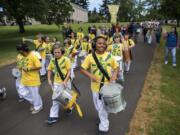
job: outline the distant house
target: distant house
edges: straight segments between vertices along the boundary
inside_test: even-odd
[[[70,21],[75,22],[88,22],[88,10],[85,9],[81,7],[76,4],[71,3],[72,8],[73,6],[74,12],[73,11],[70,17]]]

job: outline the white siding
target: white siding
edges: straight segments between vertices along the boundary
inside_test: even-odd
[[[73,5],[74,12],[71,14],[70,19],[71,19],[76,22],[88,22],[88,11],[84,9],[77,5],[71,3],[72,7]]]

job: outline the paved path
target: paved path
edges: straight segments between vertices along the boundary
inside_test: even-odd
[[[90,90],[90,85],[89,80],[78,72],[76,72],[77,76],[76,81],[77,85],[80,89],[82,94],[81,98],[79,99],[79,103],[83,109],[84,117],[83,119],[79,118],[75,111],[72,116],[69,117],[64,114],[63,110],[61,110],[60,115],[60,119],[59,123],[51,126],[47,126],[44,122],[48,117],[49,111],[51,104],[51,92],[50,88],[45,81],[42,86],[40,91],[42,96],[44,107],[43,111],[33,116],[29,111],[29,105],[27,102],[19,103],[17,101],[17,96],[15,88],[15,84],[14,80],[11,76],[11,70],[14,65],[4,67],[0,68],[0,84],[5,86],[7,88],[7,92],[8,98],[4,101],[0,101],[0,135],[62,135],[96,135],[97,129],[96,123],[97,117],[97,113],[96,113],[93,105],[92,98]],[[154,46],[150,46],[144,45],[142,40],[140,38],[137,45],[133,50],[133,55],[134,57],[130,73],[126,76],[126,80],[124,86],[125,87],[124,92],[125,99],[127,102],[127,107],[125,111],[120,113],[116,115],[110,115],[110,131],[109,135],[124,135],[128,132],[129,124],[134,112],[137,105],[137,102],[140,96],[141,91],[143,87],[144,81],[148,70],[153,56]]]

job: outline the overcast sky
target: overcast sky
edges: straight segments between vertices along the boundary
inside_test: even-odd
[[[89,0],[90,4],[89,6],[89,10],[93,10],[94,8],[95,6],[98,11],[101,4],[102,4],[102,0]]]

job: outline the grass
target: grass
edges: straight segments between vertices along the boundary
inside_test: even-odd
[[[29,38],[35,38],[35,36],[39,33],[41,33],[47,35],[51,37],[55,37],[56,36],[61,42],[62,40],[62,36],[61,27],[59,28],[55,25],[33,25],[31,26],[25,26],[25,28],[26,32],[22,34],[18,33],[18,26],[0,26],[0,65],[4,65],[8,61],[14,60],[17,53],[16,52],[15,46],[21,42],[22,41],[22,37]],[[110,26],[110,24],[96,23],[90,24],[92,23],[85,23],[83,24],[73,24],[71,25],[73,30],[76,31],[77,31],[79,27],[82,27],[84,31],[85,34],[87,34],[87,30],[88,26],[96,25],[97,26],[107,25]]]
[[[180,135],[180,116],[179,118],[180,110],[180,50],[177,50],[177,68],[172,68],[171,61],[171,59],[169,59],[169,64],[167,65],[162,64],[162,71],[161,73],[162,77],[160,90],[162,97],[161,95],[161,99],[159,99],[158,106],[159,110],[155,117],[156,118],[152,125],[150,133],[150,135]],[[163,55],[163,51],[159,52]],[[163,45],[161,48],[163,49]],[[180,29],[178,29],[179,30],[180,32]]]
[[[164,48],[165,42],[162,38],[160,45],[156,48],[154,57],[146,79],[145,82],[141,97],[130,125],[130,129],[128,135],[180,135],[180,116],[179,118],[180,110],[180,50],[177,50],[177,68],[172,68],[171,58],[169,58],[169,63],[168,65],[164,65]],[[165,27],[166,31],[170,30],[170,27]],[[180,28],[178,28],[178,33],[180,33]]]

